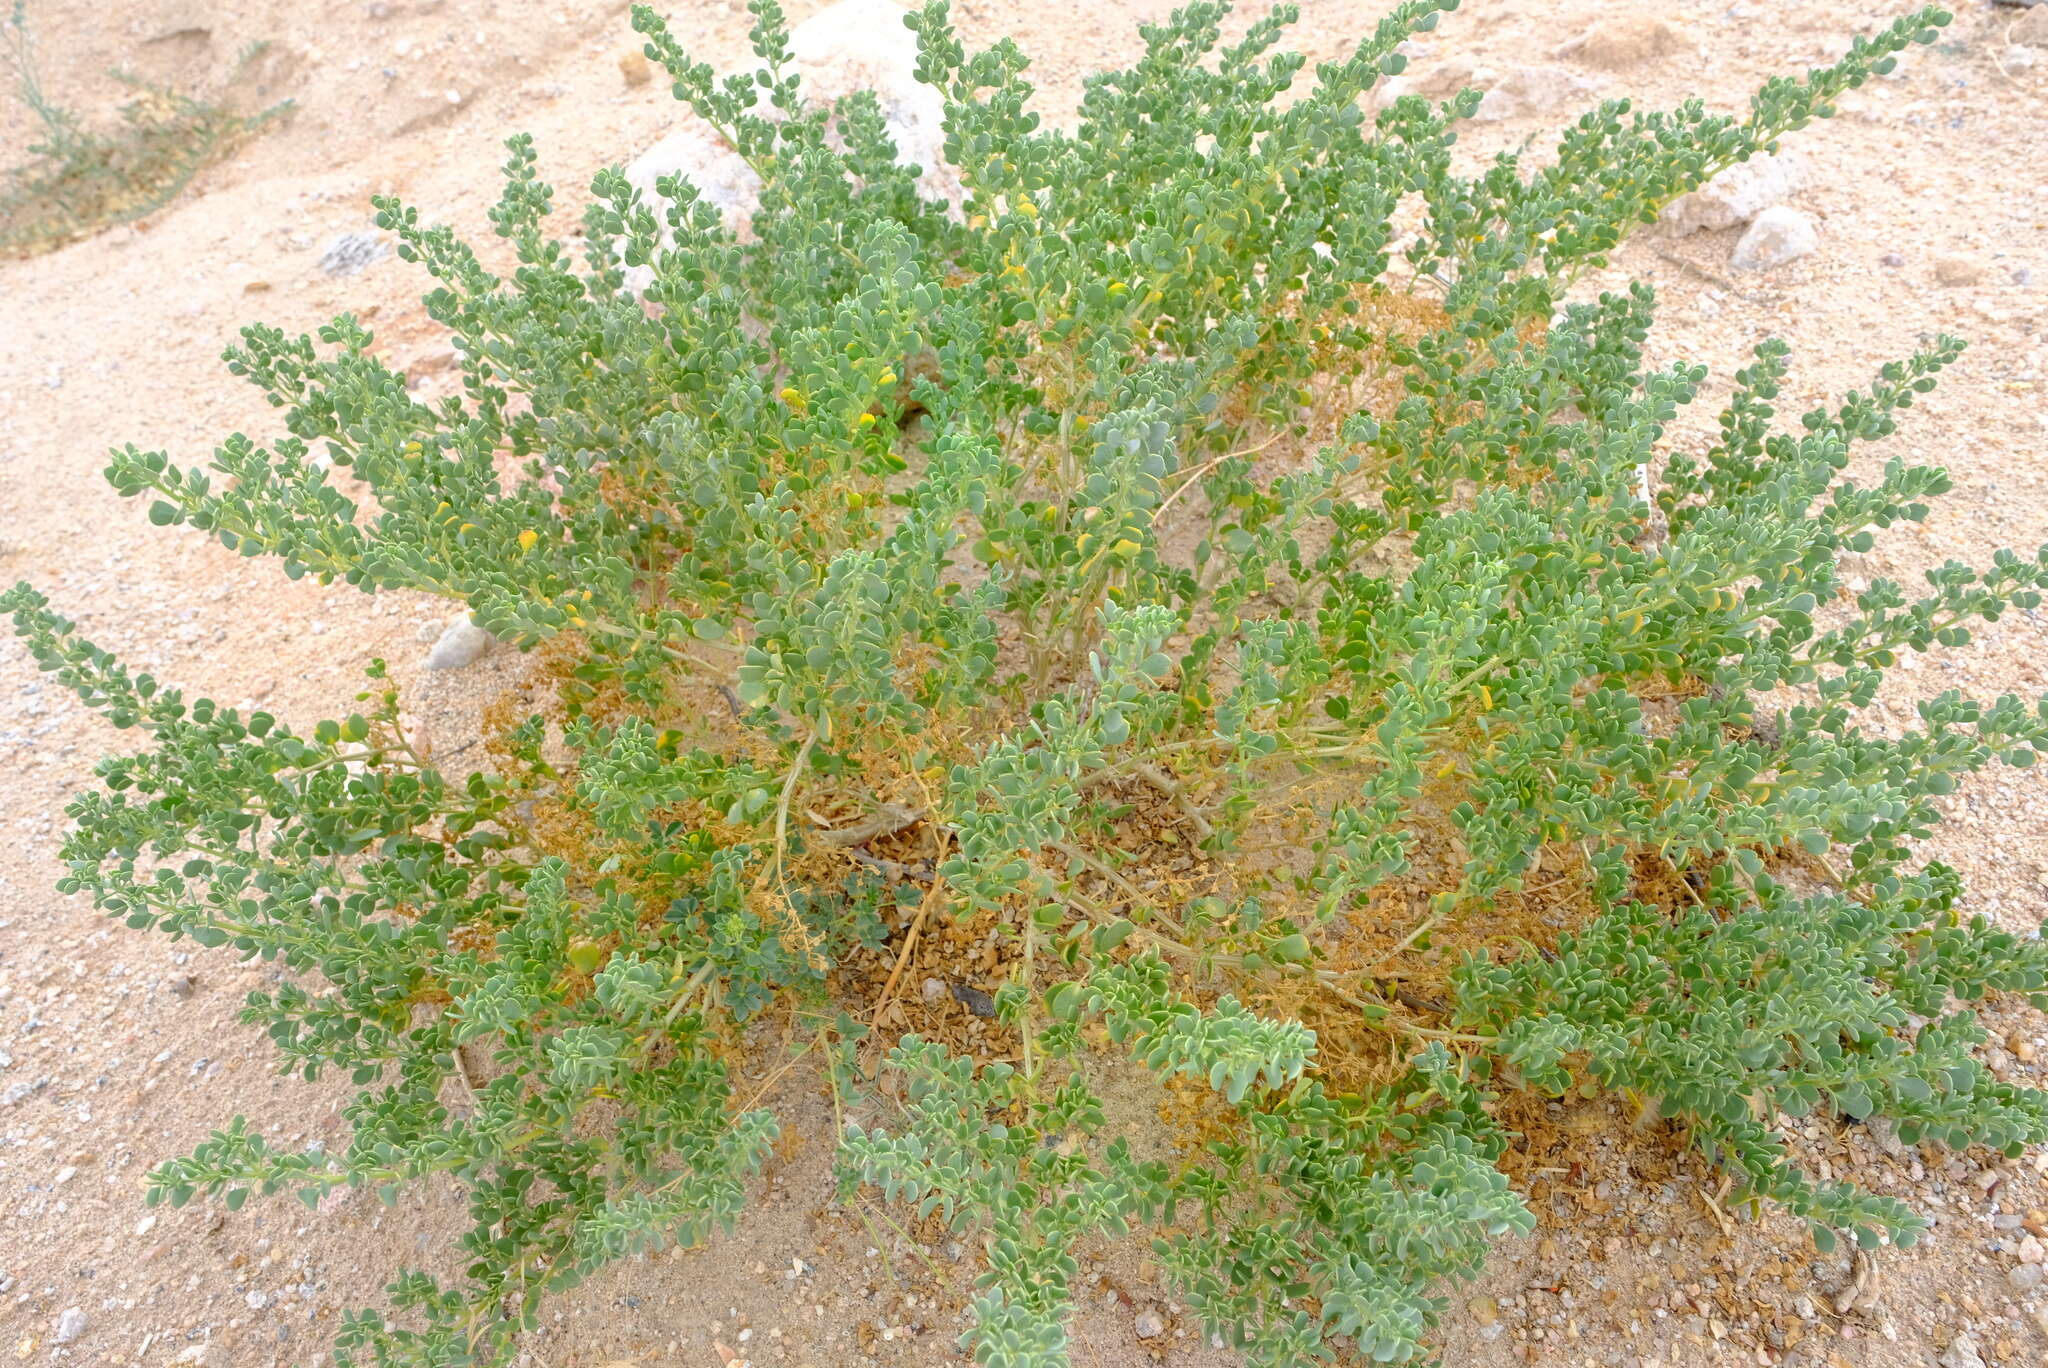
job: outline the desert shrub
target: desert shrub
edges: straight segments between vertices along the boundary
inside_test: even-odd
[[[229,157],[240,144],[288,112],[290,100],[253,113],[240,112],[229,95],[243,74],[267,47],[256,43],[242,52],[224,90],[204,97],[114,73],[134,90],[134,97],[121,107],[119,125],[105,129],[90,127],[73,112],[53,102],[42,87],[24,0],[16,0],[10,19],[0,25],[0,68],[12,79],[14,96],[33,114],[42,131],[27,147],[28,160],[10,169],[0,190],[0,256],[33,256],[109,227],[144,217],[174,200],[200,171]]]
[[[779,1127],[761,1101],[792,1061],[745,1027],[772,1023],[834,1096],[840,1175],[981,1236],[987,1261],[966,1342],[990,1365],[1062,1363],[1077,1241],[1146,1238],[1182,1299],[1256,1365],[1420,1355],[1446,1280],[1533,1220],[1498,1165],[1515,1096],[1622,1093],[1684,1132],[1750,1199],[1796,1212],[1820,1242],[1910,1240],[1922,1222],[1900,1203],[1800,1173],[1781,1138],[1787,1116],[1889,1116],[1907,1139],[2015,1151],[2048,1133],[2043,1097],[1981,1067],[1970,1000],[2044,986],[2042,947],[1961,913],[1955,875],[1912,854],[1959,776],[2048,746],[2042,707],[1941,694],[1896,738],[1858,725],[1887,666],[2037,601],[2048,558],[2010,555],[1848,594],[1836,565],[1946,490],[1942,471],[1894,457],[1864,484],[1844,473],[1960,352],[1946,337],[1785,430],[1774,412],[1787,350],[1761,346],[1705,450],[1664,440],[1704,371],[1644,365],[1652,292],[1573,293],[1573,282],[1673,198],[1807,123],[1946,21],[1930,9],[1856,42],[1836,66],[1768,83],[1741,116],[1602,104],[1538,167],[1504,155],[1470,178],[1452,173],[1451,143],[1478,95],[1361,103],[1453,0],[1409,0],[1304,89],[1280,9],[1219,49],[1223,5],[1197,3],[1147,31],[1142,61],[1089,82],[1076,133],[1040,129],[1015,46],[965,53],[937,0],[910,14],[966,202],[921,201],[871,99],[806,110],[773,3],[755,0],[760,71],[718,81],[643,8],[634,21],[688,103],[748,157],[765,189],[744,236],[674,180],[659,211],[610,170],[596,177],[576,253],[544,233],[553,198],[517,137],[492,222],[517,264],[507,275],[398,201],[379,205],[462,356],[462,394],[419,400],[348,315],[308,338],[252,326],[227,360],[283,410],[283,438],[230,437],[204,469],[128,447],[107,468],[120,491],[292,576],[446,595],[533,660],[486,720],[486,761],[467,772],[423,750],[379,664],[359,710],[305,729],[186,697],[89,646],[26,585],[5,600],[41,665],[147,744],[72,803],[65,886],[125,920],[289,970],[246,1008],[296,1071],[345,1070],[359,1087],[346,1145],[283,1153],[238,1124],[156,1171],[153,1201],[462,1179],[473,1196],[466,1281],[409,1272],[340,1334],[344,1363],[500,1362],[540,1302],[613,1258],[730,1227]],[[1137,1070],[1175,1098],[1176,1144],[1155,1152],[1106,1120],[1104,1082]],[[914,988],[933,963],[989,1018],[973,1031]]]

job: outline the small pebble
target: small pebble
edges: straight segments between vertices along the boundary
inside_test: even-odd
[[[1731,257],[1731,265],[1739,270],[1760,271],[1769,270],[1806,256],[1815,250],[1818,242],[1818,230],[1812,219],[1800,211],[1781,205],[1764,210],[1756,217],[1738,243]]]
[[[328,275],[338,277],[354,276],[388,254],[388,248],[377,234],[366,232],[342,233],[330,241],[319,260],[319,266]]]
[[[74,1306],[63,1310],[57,1318],[53,1339],[56,1344],[66,1344],[74,1342],[83,1335],[87,1327],[87,1317],[81,1308]]]
[[[450,620],[424,661],[425,668],[437,670],[460,669],[468,666],[483,656],[495,642],[492,635],[473,621],[467,614],[459,614]]]
[[[1738,270],[1767,270],[1798,260],[1819,246],[1821,232],[1804,213],[1782,204],[1755,216],[1728,262]]]
[[[1986,1368],[1973,1336],[1963,1333],[1957,1336],[1937,1361],[1940,1368]]]
[[[949,986],[953,997],[968,1009],[970,1013],[977,1017],[987,1019],[995,1017],[995,1001],[989,994],[967,985],[955,984]]]
[[[1157,1310],[1148,1309],[1138,1313],[1134,1321],[1134,1333],[1138,1339],[1154,1339],[1164,1334],[1165,1328],[1164,1319]]]
[[[1988,269],[1980,262],[1970,257],[1952,254],[1939,257],[1934,264],[1935,279],[1941,285],[1947,287],[1959,287],[1973,285],[1982,282]]]

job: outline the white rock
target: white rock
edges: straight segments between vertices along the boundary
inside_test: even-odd
[[[2008,71],[2029,71],[2041,62],[2041,54],[2038,48],[2022,44],[2011,44],[2004,48],[1999,59]]]
[[[1406,94],[1418,94],[1435,101],[1445,100],[1470,87],[1484,88],[1495,82],[1498,74],[1493,68],[1476,65],[1465,59],[1452,57],[1417,70],[1412,67],[1401,75],[1384,79],[1375,89],[1374,98],[1378,108],[1384,109]]]
[[[757,207],[761,180],[718,131],[692,113],[685,113],[677,129],[645,151],[623,170],[626,179],[658,215],[667,202],[656,192],[657,179],[679,175],[690,181],[704,200],[719,210],[729,225],[737,227]],[[672,243],[672,237],[664,227],[663,243]]]
[[[1164,1334],[1165,1329],[1164,1319],[1157,1310],[1148,1309],[1139,1313],[1134,1320],[1134,1333],[1138,1339],[1154,1339]]]
[[[917,40],[905,23],[906,9],[894,0],[839,0],[796,26],[790,33],[790,50],[805,98],[812,104],[832,103],[861,90],[873,90],[900,162],[921,167],[920,189],[930,197],[957,201],[961,187],[944,163],[944,100],[937,90],[916,80]]]
[[[330,276],[343,277],[354,276],[389,253],[383,238],[373,232],[347,232],[332,238],[324,250],[319,262],[320,268]]]
[[[2048,1263],[2048,1246],[2035,1236],[2028,1234],[2019,1243],[2018,1254],[2023,1264],[2034,1265]]]
[[[1958,1335],[1937,1361],[1941,1368],[1986,1368],[1974,1338],[1968,1334]]]
[[[1661,18],[1649,15],[1617,15],[1596,24],[1555,50],[1554,55],[1561,59],[1573,59],[1598,68],[1617,71],[1692,50],[1694,45],[1689,37]]]
[[[204,1368],[209,1359],[209,1345],[202,1341],[189,1345],[170,1361],[174,1368],[189,1366],[193,1368]]]
[[[1763,211],[1781,203],[1799,188],[1805,179],[1805,165],[1791,155],[1763,155],[1728,168],[1700,188],[1671,202],[1660,214],[1660,226],[1670,236],[1685,236],[1698,231],[1715,231],[1750,222]]]
[[[473,663],[488,651],[496,639],[466,614],[458,614],[451,619],[424,660],[426,668],[440,670],[463,668]]]
[[[2044,1277],[2044,1270],[2038,1265],[2024,1263],[2010,1268],[2007,1273],[2009,1284],[2015,1291],[2024,1292],[2033,1291],[2041,1285]]]
[[[1934,274],[1938,283],[1947,287],[1956,287],[1974,285],[1982,282],[1988,274],[1988,267],[1976,258],[1959,254],[1951,254],[1937,258],[1934,264]]]
[[[87,1329],[87,1317],[80,1307],[70,1307],[62,1311],[58,1317],[53,1336],[54,1343],[67,1344],[76,1341]]]
[[[1598,84],[1561,65],[1521,66],[1508,72],[1485,93],[1473,118],[1479,122],[1496,122],[1522,117],[1552,113],[1569,104],[1581,101],[1598,89]]]
[[[905,8],[894,0],[840,0],[790,30],[791,65],[807,104],[829,106],[859,90],[873,90],[899,161],[920,167],[919,187],[926,196],[958,204],[963,192],[956,174],[944,163],[943,99],[937,90],[916,80],[917,40],[904,23]],[[760,199],[761,181],[720,134],[692,114],[685,114],[675,130],[627,165],[624,175],[659,216],[667,205],[654,188],[658,179],[675,174],[688,180],[735,231],[743,232]],[[637,294],[652,279],[652,269],[639,266],[628,271],[627,287]],[[665,245],[673,241],[664,224],[661,238]],[[759,111],[772,118],[774,112],[763,105]]]
[[[1818,240],[1817,227],[1806,214],[1784,205],[1764,210],[1753,221],[1738,243],[1730,259],[1731,265],[1738,269],[1759,271],[1772,269],[1807,255],[1816,248]]]

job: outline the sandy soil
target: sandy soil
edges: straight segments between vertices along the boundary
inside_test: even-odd
[[[317,265],[334,235],[368,227],[370,194],[392,190],[482,239],[505,135],[529,129],[568,209],[592,174],[660,137],[675,109],[660,83],[630,87],[617,63],[635,44],[612,0],[369,0],[365,3],[43,0],[31,6],[50,94],[82,111],[110,108],[114,64],[185,84],[216,79],[248,40],[275,41],[260,80],[299,113],[152,219],[33,261],[0,264],[0,578],[34,580],[97,641],[191,689],[305,718],[328,715],[380,655],[445,747],[520,667],[505,651],[459,673],[423,672],[419,637],[449,606],[289,582],[115,498],[98,474],[107,447],[132,442],[196,462],[228,431],[273,432],[270,410],[217,361],[239,326],[256,319],[308,331],[344,307],[368,316],[396,363],[430,370],[446,351],[416,301],[423,280],[390,256],[343,280]],[[442,1262],[464,1219],[455,1189],[416,1189],[399,1202],[149,1212],[140,1176],[238,1111],[287,1142],[339,1134],[342,1090],[278,1078],[260,1036],[233,1023],[241,996],[268,973],[125,929],[51,893],[64,802],[117,740],[36,675],[10,638],[0,654],[0,1350],[37,1363],[319,1363],[341,1309],[369,1304],[402,1261]],[[1795,344],[1791,413],[1839,393],[1943,329],[1972,339],[1972,351],[1886,452],[1946,463],[1958,487],[1924,531],[1882,544],[1859,573],[1896,575],[2048,540],[2048,61],[2023,71],[2006,50],[2018,9],[1962,0],[1954,27],[1796,143],[1811,173],[1792,203],[1820,223],[1819,250],[1768,275],[1728,268],[1734,232],[1635,240],[1593,289],[1647,277],[1665,300],[1652,360],[1699,359],[1726,379],[1767,333]],[[2048,1297],[2021,1252],[2029,1227],[2048,1238],[2048,1193],[2035,1166],[1909,1151],[1868,1128],[1815,1124],[1800,1142],[1815,1165],[1915,1199],[1938,1223],[1919,1249],[1881,1252],[1858,1285],[1847,1256],[1820,1258],[1791,1222],[1722,1211],[1712,1181],[1657,1134],[1631,1136],[1598,1109],[1555,1116],[1556,1152],[1532,1154],[1531,1198],[1546,1224],[1453,1297],[1442,1345],[1458,1364],[2048,1364]],[[696,1252],[624,1265],[556,1304],[527,1357],[543,1365],[953,1363],[972,1250],[891,1229],[896,1212],[831,1204],[825,1104],[798,1069],[779,1099],[796,1125],[739,1236]],[[1571,70],[1613,93],[1734,105],[1768,74],[1822,62],[1903,6],[1835,0],[1646,4],[1613,0],[1469,0],[1416,59],[1417,77],[1455,57],[1503,72],[1536,62],[1591,22],[1654,12],[1686,35],[1690,50]],[[2008,771],[1967,786],[1930,852],[1963,869],[1973,909],[2031,929],[2048,909],[2048,791]],[[1161,0],[1056,7],[1019,0],[964,0],[956,15],[969,41],[1021,37],[1051,117],[1071,112],[1083,73],[1136,55],[1136,23],[1166,13]],[[1084,1366],[1225,1364],[1142,1264],[1121,1256],[1091,1268],[1074,1360]],[[1964,654],[1899,674],[1885,696],[1894,718],[1936,690],[2040,693],[2048,624],[2032,612],[1998,623]],[[2040,1014],[2004,1004],[1991,1011],[1993,1068],[2039,1082],[2048,1042]],[[1294,43],[1317,58],[1347,47],[1382,8],[1369,0],[1308,0]],[[744,53],[743,8],[675,0],[679,36],[721,66]],[[1564,112],[1474,127],[1473,158],[1556,128]],[[19,149],[29,121],[0,107],[0,144]],[[1144,1308],[1164,1313],[1167,1333],[1139,1342],[1132,1320]],[[59,1315],[75,1306],[87,1324],[68,1345],[54,1343]],[[1713,418],[1703,401],[1675,437],[1696,443]]]

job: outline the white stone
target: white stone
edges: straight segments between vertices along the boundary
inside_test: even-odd
[[[2023,1264],[2038,1265],[2048,1262],[2048,1246],[2035,1236],[2028,1234],[2019,1242],[2018,1253]]]
[[[1939,1368],[1986,1368],[1973,1336],[1964,1334],[1957,1336],[1950,1346],[1938,1359]]]
[[[905,23],[906,9],[894,0],[839,0],[796,26],[790,33],[790,49],[802,92],[811,104],[832,103],[861,90],[873,90],[900,162],[921,167],[920,189],[929,197],[956,201],[961,188],[944,162],[943,96],[916,78],[917,40]]]
[[[1799,189],[1805,178],[1804,164],[1791,155],[1762,155],[1728,168],[1698,189],[1671,202],[1659,215],[1660,226],[1670,236],[1685,236],[1698,231],[1715,231],[1747,223],[1765,210],[1778,205]]]
[[[1497,122],[1521,117],[1550,114],[1570,104],[1584,100],[1599,88],[1596,83],[1565,67],[1552,65],[1521,66],[1508,72],[1485,93],[1474,116],[1476,122]]]
[[[717,130],[692,113],[685,113],[679,127],[640,155],[623,170],[626,179],[658,215],[667,202],[658,195],[656,181],[669,176],[682,176],[695,187],[703,200],[719,210],[729,225],[736,226],[752,213],[757,204],[762,181]],[[663,229],[663,243],[672,243],[672,235]]]
[[[873,91],[900,162],[920,167],[919,189],[925,196],[958,204],[964,193],[955,173],[944,163],[943,96],[916,79],[917,39],[904,24],[905,8],[894,0],[840,0],[795,26],[790,33],[791,66],[807,104],[827,107],[858,91]],[[743,233],[759,201],[761,181],[722,135],[692,114],[685,114],[674,131],[630,162],[623,174],[659,217],[667,205],[654,188],[658,179],[672,175],[685,177],[724,218],[729,228]],[[650,267],[629,268],[627,287],[637,294],[653,279]],[[673,240],[664,223],[660,237],[665,246]],[[765,103],[756,112],[775,117]]]
[[[1554,55],[1559,58],[1576,60],[1595,67],[1617,71],[1692,50],[1694,45],[1689,37],[1661,18],[1651,15],[1616,15],[1594,25],[1555,50]]]
[[[53,1336],[54,1343],[67,1344],[76,1341],[87,1329],[87,1317],[80,1307],[70,1307],[62,1311],[58,1317]]]
[[[1778,206],[1759,213],[1739,241],[1730,259],[1731,265],[1737,269],[1758,271],[1769,270],[1806,256],[1816,248],[1818,241],[1817,227],[1806,214],[1785,206]]]
[[[1154,1339],[1164,1334],[1165,1329],[1164,1319],[1157,1310],[1147,1309],[1136,1316],[1134,1323],[1134,1333],[1138,1339]]]
[[[388,255],[388,248],[378,233],[366,232],[344,232],[331,240],[323,251],[319,264],[322,270],[330,276],[347,277],[356,275],[370,265]]]
[[[466,614],[458,614],[450,620],[424,661],[426,668],[438,670],[461,669],[473,663],[488,651],[496,640],[490,633],[478,625]]]
[[[1418,94],[1434,101],[1446,100],[1467,88],[1484,88],[1494,83],[1499,74],[1492,68],[1473,64],[1465,59],[1453,57],[1418,69],[1412,67],[1401,75],[1382,80],[1375,89],[1374,98],[1378,108],[1385,109],[1405,95]]]
[[[2039,49],[2023,44],[2010,44],[2003,49],[2000,58],[2002,65],[2009,71],[2029,71],[2040,63],[2041,57]]]

